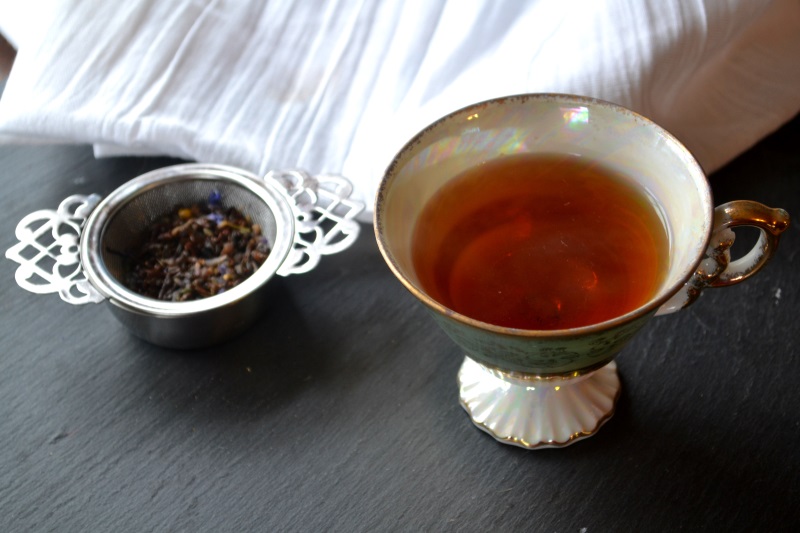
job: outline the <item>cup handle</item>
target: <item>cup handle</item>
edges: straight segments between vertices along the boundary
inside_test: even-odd
[[[659,308],[655,315],[669,314],[686,307],[698,298],[702,290],[708,287],[724,287],[736,284],[750,277],[760,270],[771,259],[777,248],[781,233],[789,227],[790,217],[785,210],[778,208],[770,208],[757,202],[745,200],[738,200],[716,206],[712,234],[705,258],[688,282],[669,300]],[[734,244],[735,236],[731,229],[738,226],[750,226],[760,229],[758,240],[752,249],[742,257],[734,261],[730,262],[730,247]]]

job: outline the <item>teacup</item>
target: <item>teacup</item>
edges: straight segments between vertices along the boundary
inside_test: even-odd
[[[467,354],[459,372],[460,400],[476,425],[500,441],[527,448],[565,446],[595,433],[613,414],[620,388],[614,357],[653,316],[676,311],[693,302],[704,288],[733,285],[756,273],[773,256],[781,234],[790,224],[787,212],[750,201],[734,201],[715,208],[705,173],[689,151],[672,135],[648,119],[622,107],[591,98],[556,94],[532,94],[506,97],[474,104],[441,118],[413,137],[392,160],[380,184],[376,199],[374,225],[379,248],[391,270],[406,288],[430,310],[437,323]],[[421,283],[414,266],[415,226],[430,198],[466,170],[496,159],[517,154],[570,154],[597,163],[637,183],[653,197],[668,235],[668,257],[662,282],[647,302],[628,312],[601,322],[567,329],[532,330],[494,325],[459,313],[431,296]],[[751,251],[733,262],[728,251],[734,240],[732,226],[755,226],[761,235]]]

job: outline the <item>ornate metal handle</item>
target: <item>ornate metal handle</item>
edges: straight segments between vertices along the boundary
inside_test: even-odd
[[[285,190],[291,199],[295,213],[296,223],[294,246],[288,257],[278,269],[277,274],[284,276],[307,272],[315,267],[322,256],[337,253],[349,247],[358,236],[360,229],[358,222],[354,219],[365,207],[363,203],[350,198],[353,191],[352,184],[343,177],[331,175],[312,176],[301,170],[287,170],[283,171],[272,171],[264,176],[264,180],[275,182]]]
[[[781,233],[789,227],[790,218],[786,210],[770,208],[757,202],[744,200],[738,200],[718,206],[715,211],[713,235],[706,252],[706,256],[693,276],[678,293],[659,309],[658,315],[674,312],[692,303],[706,287],[725,287],[741,282],[758,272],[770,260],[777,248]],[[737,226],[751,226],[760,229],[758,242],[746,255],[732,262],[730,260],[730,249],[736,237],[731,229]]]
[[[97,303],[104,300],[103,296],[94,288],[86,278],[80,262],[78,246],[83,225],[91,212],[101,199],[99,195],[93,194],[89,196],[77,195],[71,196],[62,201],[57,210],[40,210],[29,214],[18,223],[15,234],[19,242],[6,251],[5,257],[20,264],[15,273],[15,279],[19,286],[32,293],[43,294],[57,292],[63,301],[73,304]]]

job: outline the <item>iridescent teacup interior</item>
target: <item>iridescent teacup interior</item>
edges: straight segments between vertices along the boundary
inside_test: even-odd
[[[500,156],[521,153],[566,153],[590,158],[623,175],[636,180],[653,199],[661,212],[669,237],[669,265],[663,284],[653,300],[663,299],[678,290],[695,269],[705,250],[713,217],[713,203],[704,173],[690,153],[672,136],[649,120],[618,106],[585,98],[560,95],[525,95],[505,98],[471,106],[440,119],[411,140],[390,165],[379,192],[376,208],[377,229],[386,254],[400,276],[424,295],[412,266],[411,243],[415,221],[431,196],[445,184],[466,169]]]

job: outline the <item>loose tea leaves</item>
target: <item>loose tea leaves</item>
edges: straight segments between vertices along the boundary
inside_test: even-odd
[[[216,295],[237,285],[253,274],[266,259],[270,250],[267,239],[263,236],[260,227],[234,207],[223,208],[220,204],[218,195],[213,195],[206,205],[181,206],[174,212],[156,221],[148,231],[148,235],[138,253],[132,257],[126,283],[128,288],[142,295],[165,301],[190,301]]]

